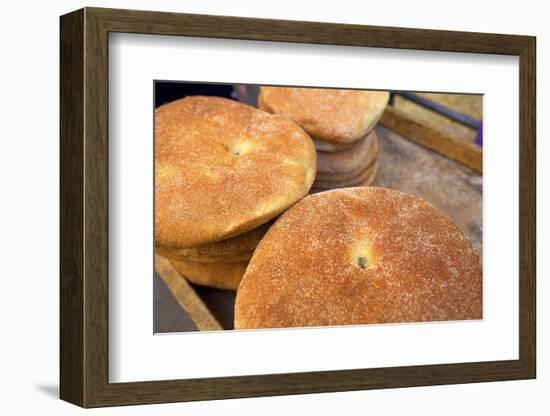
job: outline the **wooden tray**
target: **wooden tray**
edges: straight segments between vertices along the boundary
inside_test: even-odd
[[[447,214],[466,234],[481,255],[482,251],[482,152],[480,148],[449,133],[438,130],[393,107],[388,107],[376,129],[379,138],[378,173],[372,185],[391,188],[422,197]],[[155,280],[155,332],[181,332],[205,330],[233,329],[233,312],[235,292],[202,287],[191,284],[173,268],[169,260],[157,256]]]

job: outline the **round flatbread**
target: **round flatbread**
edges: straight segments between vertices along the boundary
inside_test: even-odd
[[[250,259],[254,250],[273,222],[269,222],[242,234],[223,240],[188,248],[175,248],[157,247],[157,253],[162,256],[172,259],[192,260],[202,262],[225,261],[244,261]]]
[[[340,144],[333,143],[327,142],[313,138],[314,145],[317,151],[324,152],[339,152],[348,149],[353,146],[354,143]]]
[[[216,262],[236,262],[249,261],[253,254],[253,250],[235,254],[228,254],[212,255],[202,254],[198,255],[188,254],[183,254],[180,250],[176,249],[157,247],[155,251],[160,256],[173,260],[180,260],[184,261],[186,260],[190,261],[207,263]]]
[[[367,137],[355,143],[360,145],[337,153],[318,152],[317,157],[317,172],[316,179],[329,181],[349,179],[354,176],[356,176],[368,167],[377,158],[378,152],[378,146],[376,134],[372,131]]]
[[[341,182],[351,180],[353,180],[357,178],[361,175],[367,170],[373,166],[376,161],[371,159],[367,166],[346,174],[326,174],[322,175],[318,174],[315,181],[324,182]]]
[[[447,216],[423,199],[393,190],[373,187],[360,187],[329,191],[308,196],[284,213],[270,229],[257,248],[238,289],[235,310],[235,328],[239,329],[436,321],[482,319],[482,275],[480,258],[472,245],[458,228]]]
[[[273,218],[304,196],[312,185],[316,171],[316,153],[310,137],[292,121],[276,115],[271,115],[235,101],[216,97],[194,96],[175,101],[157,108],[155,114],[155,139],[156,161],[155,192],[155,241],[157,247],[183,249],[226,239],[253,229]]]
[[[189,261],[184,261],[170,260],[176,270],[191,282],[198,285],[212,287],[220,289],[236,290],[246,270],[248,262],[231,262],[227,263],[223,262],[209,263],[205,263]]]
[[[351,143],[365,136],[379,120],[389,100],[389,93],[385,91],[379,91],[307,88],[267,87],[260,87],[260,92],[258,100],[259,108],[270,113],[278,114],[289,118],[294,121],[314,138],[322,141],[339,144]]]
[[[342,180],[327,181],[315,180],[313,187],[319,189],[334,189],[347,187],[360,186],[366,186],[370,185],[373,181],[376,175],[377,169],[377,161],[375,161],[361,173],[354,177]]]

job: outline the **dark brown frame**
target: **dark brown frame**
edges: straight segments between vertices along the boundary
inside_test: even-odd
[[[351,25],[108,9],[85,8],[60,17],[61,109],[61,160],[60,325],[60,395],[62,399],[84,407],[90,407],[325,392],[523,379],[536,378],[535,278],[536,226],[535,130],[536,92],[536,37],[524,36]],[[119,32],[305,43],[513,55],[520,58],[520,187],[519,344],[519,360],[281,374],[127,383],[108,383],[108,36],[109,32]]]

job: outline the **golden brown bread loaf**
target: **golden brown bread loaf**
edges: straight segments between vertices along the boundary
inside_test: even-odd
[[[170,260],[177,271],[186,278],[193,283],[199,285],[212,287],[220,289],[236,290],[246,269],[248,262],[222,262],[208,263],[196,262],[185,260]]]
[[[195,255],[191,254],[182,254],[179,250],[161,247],[157,247],[155,251],[159,255],[171,260],[186,260],[190,261],[207,263],[218,262],[237,262],[248,261],[252,256],[253,250],[241,253],[233,254],[210,255],[204,254]]]
[[[363,171],[377,159],[378,151],[378,142],[374,130],[364,138],[356,142],[352,148],[333,153],[317,151],[317,174],[316,179],[321,180],[327,180],[348,179],[359,174]]]
[[[339,182],[343,181],[352,180],[358,177],[370,168],[372,168],[376,162],[376,160],[371,159],[368,165],[355,170],[348,173],[336,174],[318,174],[315,181],[326,182]]]
[[[379,120],[389,100],[389,92],[381,91],[305,88],[269,87],[260,87],[260,94],[258,100],[259,108],[265,111],[287,117],[294,121],[315,139],[331,143],[344,144],[353,142],[365,136]]]
[[[339,152],[348,149],[354,145],[354,142],[350,143],[342,144],[332,143],[312,138],[314,143],[314,145],[317,151],[326,152]]]
[[[434,321],[482,319],[482,278],[480,258],[468,240],[448,217],[423,199],[393,190],[371,187],[358,187],[324,192],[306,197],[284,213],[270,229],[257,248],[238,289],[235,310],[235,325],[236,329]]]
[[[188,248],[176,248],[156,247],[157,254],[170,259],[180,260],[191,260],[200,262],[229,261],[245,261],[250,259],[254,250],[261,239],[264,236],[272,222],[271,221],[244,233],[238,235],[224,240]]]
[[[271,115],[240,103],[217,97],[194,96],[175,101],[157,108],[155,114],[155,142],[156,156],[155,197],[155,241],[157,248],[184,249],[227,239],[253,229],[274,217],[307,194],[314,180],[316,157],[312,140],[303,130],[290,120],[276,115]]]
[[[317,178],[314,183],[313,188],[322,189],[334,189],[347,187],[362,186],[366,186],[370,185],[373,181],[376,175],[377,169],[378,164],[376,160],[365,169],[361,172],[355,175],[356,176],[341,178],[342,179],[335,178],[329,181],[324,181]]]

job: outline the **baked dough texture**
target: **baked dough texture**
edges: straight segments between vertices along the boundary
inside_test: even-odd
[[[317,151],[326,152],[340,152],[340,151],[348,149],[354,145],[354,142],[350,143],[342,144],[332,143],[312,138],[314,143],[314,145]],[[362,139],[357,139],[360,140]]]
[[[248,261],[252,258],[253,250],[241,253],[228,255],[229,254],[215,255],[210,255],[202,254],[198,255],[188,254],[182,254],[179,250],[167,248],[157,247],[156,249],[156,253],[161,256],[173,260],[190,260],[196,262],[210,263],[215,262],[237,262]]]
[[[235,329],[291,327],[482,319],[482,275],[480,258],[472,245],[458,228],[447,216],[423,199],[393,190],[373,187],[358,187],[322,192],[305,198],[284,213],[270,229],[257,248],[238,289],[235,310]]]
[[[314,182],[313,188],[320,189],[334,189],[347,187],[364,186],[369,186],[373,182],[377,172],[378,162],[375,160],[374,162],[361,172],[355,176],[342,179],[336,179],[328,181],[325,181],[318,179]]]
[[[378,143],[376,134],[374,130],[364,138],[356,142],[352,148],[333,153],[323,152],[317,152],[317,174],[316,179],[331,181],[342,178],[348,179],[360,173],[377,159],[378,151]]]
[[[232,262],[250,260],[252,254],[262,237],[264,236],[272,222],[271,221],[244,233],[238,235],[224,240],[188,248],[176,248],[156,247],[157,254],[170,259],[180,260],[191,260],[201,262],[228,261]]]
[[[379,120],[389,100],[389,92],[381,91],[305,88],[269,87],[260,87],[258,103],[260,109],[287,117],[294,121],[315,139],[336,144],[344,144],[353,142],[365,136]]]
[[[186,278],[193,283],[199,285],[212,287],[220,289],[235,290],[237,289],[248,264],[248,262],[217,262],[211,263],[195,262],[188,260],[170,260],[177,271]]]
[[[217,97],[194,96],[175,101],[157,108],[155,112],[155,141],[156,159],[155,182],[155,242],[157,247],[175,249],[185,249],[227,239],[255,228],[276,216],[307,194],[313,182],[316,172],[316,153],[311,139],[296,123],[277,115],[271,115],[235,101]]]

